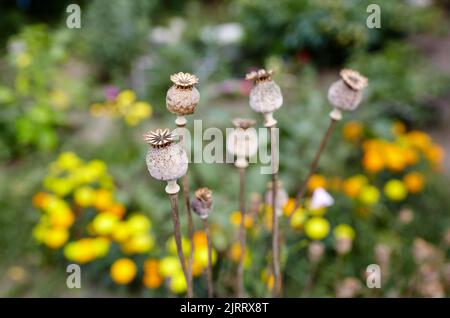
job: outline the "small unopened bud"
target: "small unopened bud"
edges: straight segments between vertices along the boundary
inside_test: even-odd
[[[204,188],[197,189],[195,193],[195,197],[192,201],[191,205],[193,210],[200,218],[204,220],[207,219],[211,211],[212,207],[212,191],[205,187]]]
[[[317,263],[322,259],[325,249],[325,248],[324,244],[320,241],[314,241],[310,243],[308,247],[308,256],[311,263]]]
[[[343,255],[347,254],[351,251],[352,247],[352,241],[350,238],[344,237],[340,237],[336,239],[335,244],[336,251],[339,255]]]

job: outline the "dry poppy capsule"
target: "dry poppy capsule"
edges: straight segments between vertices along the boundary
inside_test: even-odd
[[[184,116],[194,113],[199,102],[200,94],[194,85],[198,83],[198,77],[189,73],[180,72],[169,76],[174,85],[167,91],[166,102],[167,109],[172,113],[178,116],[175,122],[179,126],[183,126],[186,124],[186,120]]]
[[[176,180],[186,174],[188,167],[188,159],[185,150],[179,144],[174,142],[174,136],[169,129],[157,129],[144,135],[144,140],[151,145],[147,153],[146,162],[150,175],[157,180],[167,181],[167,185],[165,189],[168,194],[173,194],[178,193],[180,188],[177,183]]]
[[[192,206],[193,210],[200,218],[204,220],[207,219],[211,211],[212,207],[212,191],[204,186],[204,188],[197,189],[195,193],[195,197],[192,201]]]
[[[277,183],[277,187],[275,204],[275,208],[277,216],[281,216],[282,214],[283,209],[289,198],[288,194],[284,188],[282,184],[282,182],[278,181]],[[267,185],[267,190],[265,196],[266,205],[267,204],[272,207],[273,202],[272,197],[273,199],[273,194],[272,189],[273,185],[271,181]]]
[[[228,135],[227,140],[227,151],[231,154],[236,156],[235,166],[239,168],[244,168],[248,166],[247,158],[254,156],[257,152],[258,148],[258,138],[256,132],[252,127],[255,123],[255,121],[251,119],[245,119],[237,118],[232,121],[236,128]]]
[[[342,117],[341,111],[352,111],[357,108],[362,100],[363,95],[362,92],[368,83],[368,79],[356,71],[348,69],[343,69],[340,73],[341,79],[331,85],[328,92],[328,99],[334,108],[330,115],[334,120],[340,120]]]
[[[246,75],[246,79],[253,81],[254,84],[250,92],[249,105],[255,111],[263,114],[265,118],[265,127],[273,127],[278,122],[273,117],[273,112],[280,108],[283,103],[283,98],[280,87],[272,80],[272,70],[267,70],[261,69],[258,71],[254,71]]]

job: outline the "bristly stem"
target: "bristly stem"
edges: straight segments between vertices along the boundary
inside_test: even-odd
[[[206,235],[207,241],[208,258],[207,277],[208,294],[208,298],[213,298],[214,296],[213,278],[212,263],[212,243],[209,229],[208,220],[207,218],[203,220],[204,226],[204,230]]]
[[[182,187],[183,195],[187,216],[188,230],[188,234],[190,242],[190,250],[187,271],[188,275],[187,277],[191,285],[193,284],[193,276],[192,272],[193,262],[194,249],[195,249],[193,237],[194,235],[194,227],[192,217],[189,186],[189,176],[187,172],[183,177],[182,182]],[[184,136],[184,132],[180,136],[181,141],[184,148],[186,148],[186,142]],[[185,125],[176,125],[180,129],[186,129]]]
[[[296,198],[295,205],[293,212],[299,207],[307,189],[309,181],[312,175],[316,172],[319,161],[325,147],[332,134],[337,122],[338,121],[330,117],[330,122],[328,127],[321,141],[320,145],[310,166],[309,171],[306,177],[302,183],[297,193]],[[293,213],[289,216],[292,217]]]
[[[169,194],[172,209],[172,213],[173,227],[178,256],[179,258],[187,286],[187,294],[188,298],[192,298],[193,294],[192,285],[188,278],[188,273],[186,265],[186,262],[182,248],[181,232],[180,227],[178,208],[178,194]]]
[[[272,164],[274,168],[272,172],[272,263],[274,279],[274,284],[272,292],[272,297],[277,297],[281,296],[282,282],[281,277],[279,253],[280,244],[279,235],[278,217],[277,213],[276,204],[277,195],[278,175],[278,157],[276,141],[276,125],[270,127],[270,136],[271,150]]]
[[[239,207],[241,215],[240,222],[239,234],[240,248],[240,255],[238,267],[237,280],[237,297],[240,298],[244,297],[244,266],[245,256],[246,238],[245,217],[246,219],[245,198],[245,168],[240,167],[242,168],[238,168],[239,172],[240,179],[239,184]]]

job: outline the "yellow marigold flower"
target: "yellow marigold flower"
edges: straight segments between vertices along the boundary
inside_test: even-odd
[[[96,198],[96,191],[92,188],[87,186],[83,186],[75,190],[74,195],[74,200],[76,204],[82,207],[86,207],[91,206]]]
[[[406,128],[405,124],[399,121],[395,121],[392,125],[391,128],[391,132],[396,136],[404,134],[406,132]]]
[[[343,128],[343,133],[344,139],[348,140],[349,141],[356,141],[360,139],[362,135],[363,131],[363,125],[358,121],[350,121],[345,124]]]
[[[170,284],[169,286],[171,291],[176,294],[181,294],[187,291],[187,284],[184,275],[182,271],[178,271],[173,274],[173,275],[170,280]]]
[[[391,170],[396,172],[404,170],[406,163],[404,155],[402,149],[392,144],[387,144],[384,150],[385,160],[387,168]]]
[[[18,68],[24,68],[28,67],[31,63],[32,62],[32,58],[31,55],[25,52],[21,52],[23,53],[18,54],[15,61]]]
[[[68,243],[64,248],[64,256],[69,260],[74,261],[81,264],[84,264],[91,261],[96,258],[96,253],[92,239],[87,238],[77,241]]]
[[[93,252],[97,258],[103,257],[107,255],[109,251],[110,243],[110,242],[107,238],[99,237],[97,238],[91,239]]]
[[[136,99],[136,94],[131,90],[125,90],[121,92],[120,92],[116,99],[117,104],[121,106],[124,106],[132,104]]]
[[[355,230],[350,226],[346,224],[340,224],[334,228],[333,232],[335,239],[344,238],[352,240],[355,238]]]
[[[37,224],[33,229],[32,234],[35,239],[39,242],[43,242],[44,241],[48,231],[48,226],[44,224]]]
[[[69,233],[66,229],[62,228],[52,228],[47,231],[44,238],[44,242],[48,247],[53,249],[57,249],[61,247],[65,244],[69,237]]]
[[[111,277],[116,284],[124,285],[129,283],[135,278],[137,271],[137,267],[135,263],[131,259],[125,258],[121,258],[114,262],[111,267],[110,272]]]
[[[49,180],[51,181],[46,183],[46,187],[57,195],[61,197],[63,197],[69,194],[73,189],[74,185],[72,181],[70,179],[66,178],[52,178]]]
[[[234,226],[239,227],[241,223],[241,215],[240,211],[234,211],[230,216],[230,221]],[[244,225],[247,229],[252,227],[254,223],[252,217],[251,217],[247,214],[246,213],[245,218]]]
[[[118,220],[117,216],[107,213],[101,213],[96,216],[93,220],[91,224],[91,227],[94,232],[99,235],[108,235],[112,233],[118,221]]]
[[[321,175],[317,174],[315,174],[311,176],[308,182],[308,190],[312,192],[316,189],[319,188],[324,188],[324,190],[327,186],[327,181],[325,177]]]
[[[394,179],[392,179],[385,184],[384,188],[384,192],[385,194],[390,200],[395,201],[400,201],[406,198],[407,194],[408,194],[407,189],[405,185],[402,181]]]
[[[99,210],[102,211],[108,209],[110,206],[114,204],[114,201],[112,192],[108,190],[102,189],[98,189],[96,192],[94,203],[94,207]]]
[[[173,275],[176,272],[181,270],[181,265],[177,257],[173,256],[167,256],[163,258],[162,258],[159,263],[159,273],[164,277],[169,277]]]
[[[352,198],[354,198],[358,197],[362,189],[368,182],[367,177],[366,177],[362,175],[356,175],[347,179],[343,182],[342,189],[344,193],[348,196]]]
[[[363,150],[367,152],[372,150],[374,151],[378,151],[382,148],[383,144],[383,143],[381,140],[377,139],[368,139],[364,141],[362,145]]]
[[[324,218],[320,217],[315,217],[308,219],[305,224],[305,233],[310,239],[315,240],[320,240],[326,237],[329,233],[330,229],[330,225],[328,221]]]
[[[57,163],[60,168],[63,169],[67,170],[71,170],[81,165],[82,164],[82,160],[73,152],[62,152],[57,159]]]
[[[289,198],[287,202],[286,203],[283,208],[283,212],[285,216],[289,217],[294,211],[295,204],[296,202],[294,198]]]
[[[232,261],[236,263],[238,263],[240,261],[241,253],[241,249],[240,242],[234,242],[231,246],[229,251],[229,255]],[[249,252],[247,247],[245,248],[244,261],[244,267],[246,268],[250,265],[251,261]]]
[[[379,200],[380,196],[380,191],[376,187],[369,185],[364,185],[359,194],[358,199],[360,202],[366,205],[372,205],[376,204]]]
[[[192,273],[194,277],[200,276],[202,273],[204,269],[204,267],[200,261],[194,259],[192,265]]]
[[[199,262],[202,267],[206,267],[208,264],[208,252],[207,247],[201,247],[203,248],[199,248],[195,249],[194,254],[194,259],[198,262]],[[214,248],[213,250],[212,248],[212,263],[213,265],[216,263],[217,259],[217,253]]]
[[[365,170],[370,173],[378,173],[379,171],[383,170],[385,166],[385,162],[382,153],[377,150],[368,150],[370,151],[366,151],[363,157],[362,163]]]
[[[424,183],[424,175],[418,172],[411,172],[404,176],[403,181],[406,187],[410,193],[414,193],[414,194],[419,192],[423,189]]]
[[[129,239],[132,233],[127,223],[128,222],[118,222],[114,227],[111,234],[113,239],[118,242],[122,243]]]
[[[125,244],[125,250],[129,253],[136,253],[140,254],[149,252],[154,246],[155,244],[154,238],[151,235],[143,233],[135,235],[133,235]]]
[[[147,232],[151,229],[151,222],[149,218],[142,214],[136,213],[134,214],[128,218],[127,223],[129,227],[131,232],[134,234],[146,233]]]
[[[172,236],[167,240],[166,245],[166,247],[169,253],[173,255],[177,255],[177,249],[176,245],[175,238],[176,237]],[[181,238],[182,244],[182,248],[184,255],[189,255],[191,246],[190,244],[190,240],[184,237]]]
[[[431,142],[431,138],[425,132],[414,130],[406,134],[406,137],[409,143],[415,147],[423,151],[424,151],[430,146]]]
[[[67,208],[65,209],[55,210],[54,212],[50,214],[50,222],[52,226],[57,227],[67,228],[71,226],[74,222],[75,220],[75,216],[71,210]]]
[[[292,216],[290,222],[291,227],[295,229],[301,229],[303,226],[306,220],[306,214],[303,208],[302,209],[301,207],[297,209]]]

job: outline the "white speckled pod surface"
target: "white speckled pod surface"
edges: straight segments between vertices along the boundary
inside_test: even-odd
[[[188,115],[194,113],[200,99],[200,95],[198,91],[195,87],[188,89],[183,89],[179,88],[174,84],[168,91],[166,97],[166,105],[168,110],[172,113],[179,115]]]
[[[328,99],[332,105],[336,108],[340,110],[347,111],[351,111],[356,109],[362,100],[362,91],[357,91],[352,89],[346,84],[345,84],[343,80],[339,80],[332,84],[328,91]]]
[[[280,87],[273,81],[265,81],[258,83],[251,89],[249,101],[251,107],[254,111],[262,113],[266,113],[273,112],[277,109],[281,107],[283,103],[283,98]]]
[[[188,167],[188,160],[186,152],[180,144],[173,143],[165,147],[159,148],[151,147],[147,153],[146,160],[147,165],[150,175],[156,179],[165,181],[178,179],[186,174]]]

